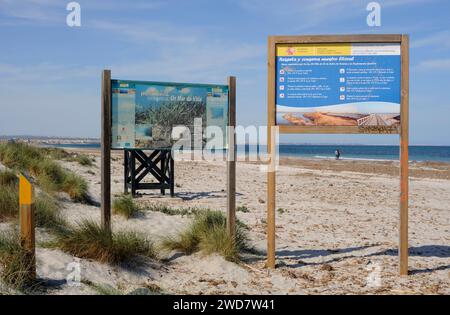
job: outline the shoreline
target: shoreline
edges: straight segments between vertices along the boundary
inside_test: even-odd
[[[368,158],[346,157],[342,157],[338,160],[331,156],[330,157],[324,156],[303,156],[287,154],[283,154],[279,156],[280,161],[286,160],[311,161],[341,162],[382,163],[389,163],[398,164],[400,159],[380,159]],[[431,165],[436,166],[450,166],[450,161],[422,160],[412,160],[412,158],[409,162],[410,165],[423,165],[427,166]],[[69,151],[83,153],[83,152],[90,153],[96,153],[100,154],[102,148],[78,147],[57,147],[57,148]],[[237,153],[237,162],[251,163],[264,164],[264,162],[259,161],[255,159],[255,155],[251,154]],[[111,150],[112,155],[118,155],[124,151],[122,150]],[[190,155],[192,153],[185,153],[181,155],[185,157]],[[207,161],[205,158],[201,161]],[[253,160],[249,160],[252,156]]]

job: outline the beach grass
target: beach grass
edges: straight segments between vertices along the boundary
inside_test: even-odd
[[[0,222],[16,217],[18,213],[19,207],[19,203],[18,188],[13,186],[6,185],[2,185],[0,188]]]
[[[239,206],[236,208],[236,212],[238,212],[249,213],[250,211],[247,206]]]
[[[51,196],[44,193],[40,193],[35,201],[35,221],[37,227],[44,228],[51,232],[60,233],[66,230],[67,226],[67,223],[62,215],[60,211],[60,206],[56,200]]]
[[[226,227],[226,216],[220,211],[205,210],[195,214],[193,221],[187,230],[174,237],[167,237],[162,240],[162,247],[168,250],[178,250],[186,254],[190,254],[199,251],[201,251],[207,254],[217,253],[223,256],[226,260],[236,262],[240,261],[240,255],[242,251],[249,250],[248,239],[245,229],[239,222],[236,226],[236,236],[234,241],[228,234]]]
[[[134,232],[111,232],[105,229],[95,222],[88,220],[83,220],[76,226],[68,227],[64,233],[60,233],[56,235],[56,239],[50,247],[56,247],[77,257],[97,260],[104,263],[117,264],[128,261],[139,256],[143,256],[152,258],[156,258],[156,253],[152,242],[142,235]]]
[[[146,206],[146,210],[156,212],[160,212],[170,216],[181,215],[181,216],[190,215],[194,215],[198,213],[203,211],[203,209],[193,207],[183,208],[175,208],[163,203],[156,203],[151,205],[147,207]]]
[[[13,172],[9,170],[4,170],[0,171],[0,187],[3,186],[14,186],[18,184],[18,179],[17,175]]]
[[[21,247],[17,233],[3,232],[0,235],[0,280],[11,289],[21,291],[29,290],[35,283],[35,279],[32,278],[29,272],[32,262],[26,252]]]
[[[75,161],[79,163],[79,164],[83,166],[87,166],[89,167],[93,166],[93,162],[91,158],[90,159],[87,155],[81,154],[76,154],[78,155],[74,156],[73,161]]]
[[[34,147],[23,143],[11,142],[0,144],[0,161],[6,166],[26,174],[29,174],[36,179],[40,187],[49,193],[56,192],[66,192],[75,202],[91,203],[88,192],[88,186],[85,180],[76,174],[63,168],[60,164],[54,160],[53,156],[62,156],[61,151],[47,148],[42,148]]]
[[[71,162],[78,162],[80,165],[85,166],[90,166],[94,165],[92,159],[88,156],[84,154],[78,153],[71,153],[59,148],[43,148],[41,149],[43,153],[43,154],[53,159],[58,160],[65,160]]]
[[[127,219],[134,217],[135,217],[139,214],[140,210],[139,208],[134,201],[131,195],[126,195],[126,194],[120,196],[113,201],[113,213],[116,214],[121,215]]]

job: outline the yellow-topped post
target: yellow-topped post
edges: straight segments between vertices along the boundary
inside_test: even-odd
[[[29,269],[29,276],[34,279],[36,277],[35,254],[35,219],[34,212],[33,189],[32,185],[26,177],[20,174],[19,189],[20,221],[20,244],[27,254],[27,258],[28,260],[27,265]]]

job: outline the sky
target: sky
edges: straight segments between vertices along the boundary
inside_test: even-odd
[[[450,145],[450,18],[450,0],[381,0],[381,27],[369,27],[366,22],[368,1],[358,0],[168,0],[164,1],[77,0],[81,7],[81,27],[69,27],[66,23],[68,0],[0,0],[0,135],[26,135],[72,137],[100,137],[100,81],[102,69],[112,69],[112,78],[154,81],[167,81],[224,84],[230,74],[237,77],[237,124],[244,125],[267,125],[267,39],[269,35],[362,34],[394,34],[405,33],[410,35],[410,142],[414,145]],[[285,135],[279,139],[286,143],[329,143],[398,144],[398,135]]]

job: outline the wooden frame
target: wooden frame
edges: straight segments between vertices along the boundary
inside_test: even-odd
[[[409,35],[329,35],[307,36],[271,36],[268,40],[268,152],[271,165],[268,169],[267,176],[268,189],[267,194],[267,267],[275,268],[275,239],[276,171],[273,165],[275,160],[275,133],[288,134],[302,133],[311,134],[360,134],[364,133],[377,134],[400,134],[400,186],[401,190],[400,197],[399,252],[399,269],[401,275],[408,275],[408,183],[409,179],[408,160],[409,104]],[[278,44],[322,44],[325,43],[396,43],[401,45],[401,99],[400,112],[401,118],[400,127],[395,129],[374,131],[356,126],[276,126],[276,98],[275,94],[276,84],[276,48]]]
[[[102,75],[101,118],[101,124],[102,128],[101,135],[101,222],[103,227],[111,232],[111,148],[112,134],[111,130],[112,120],[112,109],[111,70],[103,70]],[[229,145],[227,159],[227,232],[234,238],[235,234],[236,218],[236,140],[235,132],[236,118],[236,77],[230,75],[227,80],[228,88],[228,109],[229,113],[228,120],[228,141]],[[173,158],[170,166],[173,170]],[[127,175],[125,175],[125,186],[127,181]],[[173,187],[171,187],[171,193],[173,193]]]

